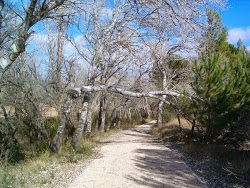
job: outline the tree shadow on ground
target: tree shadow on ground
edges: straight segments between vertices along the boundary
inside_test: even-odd
[[[150,145],[158,145],[160,149],[150,149],[152,148],[144,149],[138,149],[135,151],[137,156],[134,162],[136,167],[138,171],[140,171],[143,175],[138,176],[134,175],[128,175],[126,178],[135,182],[139,185],[142,185],[146,187],[163,188],[180,188],[193,187],[191,188],[200,187],[206,187],[204,183],[193,173],[191,172],[189,167],[181,160],[175,155],[173,151],[160,144],[158,139],[158,141],[154,139],[150,139]]]

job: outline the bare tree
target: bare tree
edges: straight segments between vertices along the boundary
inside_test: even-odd
[[[57,10],[69,1],[67,0],[51,0],[49,1],[45,0],[41,1],[35,0],[31,0],[27,3],[19,2],[15,7],[13,3],[8,4],[3,0],[1,0],[0,5],[1,32],[0,33],[1,56],[0,61],[1,68],[3,69],[3,72],[7,70],[22,52],[26,51],[25,50],[26,43],[28,39],[33,32],[32,27],[40,21],[49,18],[54,18],[58,15],[57,11],[61,13],[62,12]]]

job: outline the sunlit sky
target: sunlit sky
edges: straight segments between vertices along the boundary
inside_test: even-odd
[[[243,42],[247,47],[250,52],[250,0],[228,0],[228,8],[224,11],[220,12],[222,19],[223,24],[227,27],[229,36],[228,37],[228,42],[233,44],[237,44],[238,39],[242,39]]]

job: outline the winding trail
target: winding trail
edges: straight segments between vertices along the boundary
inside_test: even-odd
[[[195,173],[181,160],[175,155],[173,151],[166,147],[160,142],[154,139],[150,135],[150,126],[154,123],[152,122],[139,126],[132,130],[125,130],[113,135],[103,142],[100,150],[99,157],[93,160],[85,167],[81,173],[69,186],[71,188],[147,188],[191,188],[206,187],[205,183],[201,181]]]

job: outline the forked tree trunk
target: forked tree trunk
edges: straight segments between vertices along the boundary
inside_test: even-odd
[[[59,125],[55,136],[50,146],[51,151],[57,153],[59,152],[59,147],[60,149],[61,142],[63,135],[67,119],[68,116],[70,112],[72,100],[71,99],[69,96],[67,96],[64,101],[64,103],[62,113],[60,113],[59,120]]]

